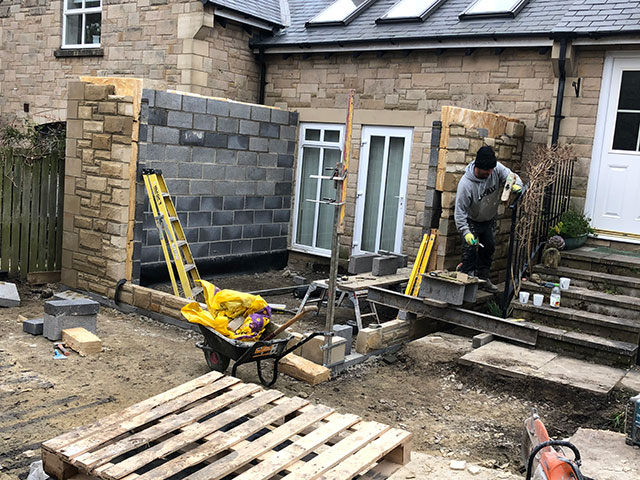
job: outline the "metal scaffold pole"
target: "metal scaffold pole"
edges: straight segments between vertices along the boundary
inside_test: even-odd
[[[330,272],[328,286],[327,311],[325,332],[329,333],[333,331],[335,312],[336,286],[337,282],[339,259],[340,237],[344,230],[345,205],[346,197],[348,167],[349,163],[352,133],[354,102],[354,90],[350,90],[347,109],[346,128],[342,160],[336,165],[333,175],[333,179],[336,190],[333,229],[331,248],[331,255]],[[325,339],[323,355],[323,365],[329,365],[330,359],[330,354],[331,336],[326,335]]]

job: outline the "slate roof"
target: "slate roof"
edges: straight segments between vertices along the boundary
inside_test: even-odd
[[[551,36],[560,34],[597,35],[640,33],[640,0],[529,0],[515,18],[477,18],[461,20],[457,16],[470,5],[473,0],[446,0],[423,22],[375,24],[375,20],[388,11],[398,0],[377,0],[346,26],[328,26],[304,27],[306,23],[335,0],[288,0],[291,19],[289,25],[273,37],[267,37],[256,43],[265,46],[281,46],[301,44],[314,45],[356,42],[364,43],[389,40],[469,39],[475,37],[494,37]],[[254,12],[264,14],[267,4],[280,3],[276,0],[257,2],[253,0],[226,0],[222,2],[211,2],[240,4],[245,8],[260,3],[261,7]]]
[[[272,24],[275,26],[283,26],[283,21],[280,4],[280,0],[204,0],[205,5],[206,3],[225,8],[248,15]]]

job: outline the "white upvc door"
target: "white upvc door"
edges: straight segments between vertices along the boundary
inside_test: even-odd
[[[382,127],[363,127],[362,143],[358,176],[354,231],[352,249],[352,254],[383,251],[401,253],[408,176],[413,128]]]
[[[617,53],[608,55],[605,63],[589,182],[586,212],[592,219],[592,224],[600,234],[636,238],[640,238],[640,54]]]

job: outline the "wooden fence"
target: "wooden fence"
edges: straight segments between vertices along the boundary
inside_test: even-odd
[[[0,158],[0,270],[8,272],[10,277],[25,279],[28,273],[60,270],[61,263],[64,178],[64,152],[61,156],[54,155],[34,160],[26,160],[22,157],[9,155]]]

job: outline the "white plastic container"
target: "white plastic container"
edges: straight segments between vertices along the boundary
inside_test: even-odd
[[[544,299],[544,295],[542,294],[534,294],[533,297],[533,305],[536,306],[542,306],[542,304]]]
[[[570,278],[562,277],[559,280],[559,285],[561,290],[568,290],[570,285]]]
[[[530,296],[529,292],[520,292],[519,295],[519,302],[522,304],[527,304],[529,300],[529,296]]]

